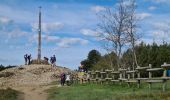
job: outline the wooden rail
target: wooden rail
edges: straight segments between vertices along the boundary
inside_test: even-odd
[[[149,89],[153,88],[152,87],[152,84],[155,83],[162,83],[162,90],[165,91],[166,89],[166,84],[168,79],[169,81],[170,77],[157,77],[153,76],[153,72],[154,73],[158,71],[164,71],[164,69],[162,68],[152,68],[152,66],[150,63],[149,65],[145,67],[141,67],[139,66],[135,69],[134,70],[122,69],[118,69],[117,71],[113,69],[111,70],[108,69],[99,71],[98,70],[94,71],[89,71],[88,73],[90,77],[90,82],[93,83],[101,83],[99,84],[108,83],[114,83],[116,82],[121,84],[123,83],[127,83],[130,88],[130,84],[133,83],[137,84],[137,87],[140,88],[140,84],[143,82],[148,83],[149,85]],[[148,77],[142,77],[141,73],[143,72],[146,72]]]

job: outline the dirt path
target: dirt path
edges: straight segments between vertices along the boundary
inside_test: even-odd
[[[47,98],[48,94],[44,91],[52,87],[58,86],[56,85],[49,85],[47,86],[31,86],[27,87],[29,86],[23,87],[24,86],[20,87],[16,87],[12,89],[14,89],[23,93],[24,93],[23,97],[21,97],[25,100],[47,100]]]

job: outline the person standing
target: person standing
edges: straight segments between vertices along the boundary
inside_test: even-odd
[[[56,65],[56,58],[54,54],[53,56],[53,67],[57,66]]]
[[[31,55],[32,54],[28,55],[27,59],[28,57],[28,65],[32,64],[31,63]]]
[[[24,56],[25,61],[25,65],[27,65],[27,61],[28,55],[26,53]]]
[[[61,79],[61,86],[64,86],[65,82],[65,73],[62,73],[60,77]]]
[[[68,87],[70,84],[70,75],[69,72],[66,76],[66,83]]]

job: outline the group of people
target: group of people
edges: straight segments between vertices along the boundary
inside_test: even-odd
[[[66,73],[62,73],[60,76],[61,80],[61,86],[64,86],[65,82],[67,86],[71,85],[71,80],[72,82],[71,75],[70,73],[64,74]]]
[[[32,58],[30,53],[30,55],[26,54],[24,56],[25,61],[25,65],[30,65],[31,64],[31,60]]]
[[[82,64],[81,65],[78,70],[78,77],[80,81],[80,85],[81,84],[87,81],[88,82],[90,82],[90,76],[87,72],[87,71]]]
[[[55,67],[56,59],[55,55],[54,54],[51,58],[50,56],[50,60],[52,67]]]

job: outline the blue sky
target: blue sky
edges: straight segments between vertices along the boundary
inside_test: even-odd
[[[89,51],[95,49],[99,51],[103,54],[106,52],[102,47],[100,41],[97,40],[95,36],[97,32],[97,25],[100,21],[96,15],[99,12],[105,10],[105,7],[115,7],[117,0],[1,0],[0,3],[0,60],[0,64],[9,65],[20,65],[24,63],[23,55],[26,53],[31,54],[33,58],[37,58],[37,37],[38,7],[42,5],[42,39],[43,43],[42,48],[42,56],[46,56],[49,57],[55,54],[57,58],[57,65],[65,66],[75,70],[80,64],[80,61],[86,58]],[[164,38],[169,43],[168,35],[169,36],[170,23],[169,19],[170,13],[170,0],[137,0],[137,15],[142,19],[139,23],[140,27],[140,31],[143,37],[139,40],[147,43],[151,43],[154,41],[160,44]]]

